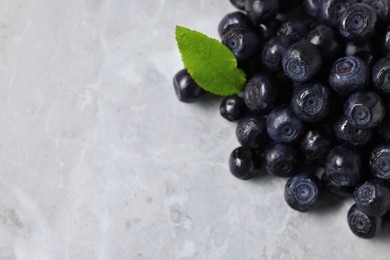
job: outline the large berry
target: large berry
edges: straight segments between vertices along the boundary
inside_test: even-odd
[[[317,17],[320,21],[330,26],[336,26],[338,23],[340,16],[347,10],[350,5],[355,3],[358,1],[356,0],[320,0],[318,4],[319,6]],[[315,0],[310,0],[313,1]]]
[[[241,62],[245,61],[251,58],[254,53],[258,50],[260,42],[259,35],[250,29],[243,27],[233,27],[224,34],[222,38],[222,42],[225,46],[229,48],[238,61]]]
[[[350,209],[348,212],[347,217],[347,221],[350,228],[353,233],[357,236],[361,238],[372,238],[375,234],[377,230],[381,223],[380,219],[376,217],[370,216],[364,213],[354,204]]]
[[[265,118],[261,116],[254,115],[252,116],[248,116],[238,121],[236,132],[236,136],[240,144],[243,146],[249,147],[257,149],[261,148],[265,149],[266,141],[267,141],[266,122]]]
[[[241,28],[251,28],[253,25],[249,19],[244,13],[240,12],[234,12],[226,15],[220,22],[218,28],[219,35],[222,37],[226,32],[232,28],[236,27]]]
[[[183,69],[176,74],[173,79],[173,83],[175,92],[179,100],[186,103],[190,103],[194,102],[201,96],[205,93],[204,90],[199,87],[192,78],[186,69]]]
[[[342,96],[347,96],[358,90],[362,90],[366,88],[369,80],[369,69],[363,60],[355,56],[348,56],[337,59],[334,63],[331,71],[329,75],[329,81],[330,85],[335,92]]]
[[[261,160],[257,153],[251,148],[247,147],[237,147],[231,154],[229,160],[229,167],[232,174],[236,177],[243,180],[247,180],[255,177],[260,174],[261,166]]]
[[[297,117],[290,107],[286,105],[282,105],[272,110],[268,117],[266,122],[267,126],[267,132],[269,136],[274,142],[279,143],[290,144],[298,141],[301,136],[303,135],[304,131],[304,125],[302,121]]]
[[[370,91],[371,92],[356,92],[349,97],[346,101],[344,107],[344,114],[349,123],[356,127],[360,129],[366,129],[375,127],[379,125],[383,119],[386,113],[383,101],[379,95],[374,92]]]
[[[390,95],[390,57],[384,57],[377,61],[374,65],[372,71],[372,80],[374,84],[375,89],[380,93],[388,95]]]
[[[282,70],[282,60],[283,56],[290,44],[290,42],[286,37],[280,36],[275,36],[277,37],[273,37],[266,42],[263,48],[261,59],[264,66],[269,70],[273,72],[277,72]]]
[[[289,206],[293,209],[302,212],[306,212],[315,208],[318,204],[320,198],[321,190],[321,184],[317,177],[304,173],[295,176],[290,178],[287,182],[285,186],[285,199]]]
[[[323,165],[325,162],[326,157],[331,149],[333,148],[334,142],[332,134],[328,131],[320,128],[321,129],[314,129],[307,131],[307,132],[302,139],[300,146],[301,153],[305,158],[309,162],[318,164]]]
[[[390,190],[389,185],[385,182],[381,180],[377,179],[371,179],[373,180],[366,181],[355,190],[354,195],[356,206],[364,213],[370,216],[380,217],[386,214],[390,209]]]
[[[390,145],[386,144],[381,144],[374,148],[375,149],[371,152],[370,161],[370,165],[371,171],[374,176],[378,178],[386,181],[390,181]]]
[[[299,41],[288,48],[283,57],[282,64],[284,71],[287,76],[294,81],[299,82],[305,82],[313,78],[317,74],[320,69],[322,64],[322,60],[320,52],[318,47],[307,41]]]
[[[266,172],[273,175],[281,177],[290,177],[294,175],[296,167],[298,161],[298,157],[297,153],[293,147],[287,145],[279,144],[272,144],[265,150],[264,155],[264,164]]]
[[[345,146],[335,146],[329,153],[326,159],[325,168],[325,174],[333,181],[337,184],[341,186],[356,186],[360,182],[362,177],[361,166],[361,158],[360,154]]]
[[[275,106],[278,99],[278,87],[272,79],[266,74],[258,74],[249,79],[245,87],[244,96],[245,102],[248,108],[254,111],[261,113],[265,113],[271,111]]]
[[[230,121],[235,121],[243,117],[245,114],[247,110],[245,103],[243,99],[237,95],[230,95],[232,96],[228,96],[223,99],[220,105],[220,112],[221,116]]]
[[[375,28],[377,20],[376,12],[369,6],[365,4],[357,3],[348,7],[348,8],[341,16],[339,20],[339,32],[346,40],[350,41],[354,41],[361,42],[366,41],[372,37],[375,32]]]
[[[309,122],[316,122],[320,121],[326,117],[330,113],[332,105],[332,97],[331,92],[329,88],[321,84],[317,83],[308,83],[295,88],[293,94],[291,101],[291,106],[297,117],[304,121]]]

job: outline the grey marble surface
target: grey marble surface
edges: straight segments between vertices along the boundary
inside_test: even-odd
[[[352,202],[330,200],[314,213],[300,214],[289,209],[283,199],[284,180],[265,176],[255,181],[243,182],[231,177],[227,167],[227,156],[237,145],[234,134],[234,125],[223,120],[218,114],[218,100],[210,98],[191,106],[178,102],[172,88],[171,78],[182,66],[174,38],[174,26],[178,24],[198,30],[217,38],[216,26],[223,15],[234,10],[227,1],[218,0],[1,0],[0,8],[0,259],[84,259],[380,259],[388,259],[390,235],[384,235],[369,241],[359,239],[352,235],[346,223],[346,213]]]

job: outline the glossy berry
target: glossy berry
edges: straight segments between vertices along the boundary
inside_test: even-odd
[[[295,19],[290,19],[282,24],[279,29],[277,33],[278,36],[282,36],[289,40],[291,42],[295,42],[301,40],[305,34],[308,30],[308,24],[304,21],[299,20]]]
[[[288,205],[293,209],[302,212],[306,212],[315,208],[318,204],[320,199],[321,189],[321,184],[317,177],[303,173],[296,176],[291,177],[287,182],[285,188],[285,199]]]
[[[244,94],[244,99],[246,104],[248,108],[254,111],[261,113],[269,112],[275,107],[277,100],[278,96],[278,87],[272,79],[266,74],[258,74],[250,78],[245,87]]]
[[[236,129],[236,136],[240,144],[243,146],[254,148],[256,149],[261,148],[265,149],[266,141],[267,141],[266,122],[265,118],[261,116],[254,115],[252,116],[248,116],[238,121]]]
[[[332,149],[334,145],[334,141],[332,136],[329,132],[324,129],[313,129],[308,131],[303,137],[300,144],[300,149],[301,153],[305,158],[309,162],[318,164],[323,165],[325,162],[326,157],[331,149]]]
[[[283,56],[287,49],[290,45],[290,41],[286,38],[281,36],[277,37],[270,38],[264,45],[261,57],[261,60],[263,64],[268,70],[273,72],[277,72],[282,70],[282,60]]]
[[[370,216],[380,217],[386,214],[390,209],[390,189],[387,183],[381,180],[377,179],[373,179],[363,183],[362,185],[358,186],[354,192],[354,197],[357,207],[364,213]]]
[[[243,99],[237,95],[230,95],[232,96],[228,96],[223,99],[220,105],[220,112],[221,116],[230,121],[235,121],[243,117],[245,114],[247,110],[245,103]]]
[[[337,26],[339,19],[342,15],[348,8],[351,4],[353,4],[357,2],[357,0],[321,0],[320,2],[319,11],[317,15],[317,17],[321,22],[333,27]]]
[[[222,38],[222,42],[225,46],[229,48],[239,62],[246,61],[258,50],[260,42],[259,36],[253,31],[247,28],[243,27],[234,27],[225,33]]]
[[[303,135],[304,131],[304,125],[302,121],[296,116],[290,107],[286,105],[282,105],[272,110],[268,117],[266,122],[267,126],[267,132],[269,136],[274,142],[279,143],[290,144],[298,141],[301,136]]]
[[[245,180],[252,179],[260,174],[261,166],[261,160],[257,153],[252,149],[248,147],[237,147],[231,154],[229,160],[229,167],[232,174],[236,177],[240,179]]]
[[[334,63],[332,67],[331,71],[329,75],[329,83],[333,90],[338,94],[342,96],[347,96],[351,94],[356,91],[365,89],[367,87],[369,79],[369,69],[363,60],[355,56],[348,56],[337,59]]]
[[[356,127],[360,129],[366,129],[375,127],[379,125],[383,119],[385,115],[385,109],[384,104],[382,99],[379,95],[374,92],[354,92],[346,101],[344,107],[344,114],[349,123]]]
[[[372,82],[373,80],[375,90],[382,94],[389,95],[390,95],[390,57],[384,57],[377,61],[374,65],[372,71]]]
[[[382,46],[382,50],[386,55],[390,54],[390,26],[388,26],[383,34],[382,43],[381,41]]]
[[[287,76],[294,81],[299,82],[305,82],[313,78],[317,74],[320,69],[322,64],[322,60],[321,55],[319,50],[316,46],[309,42],[305,41],[299,41],[288,48],[283,57],[282,64],[284,71]]]
[[[366,4],[372,7],[376,14],[379,21],[380,20],[382,22],[389,22],[390,14],[390,1],[388,0],[363,0],[362,3]]]
[[[331,28],[325,25],[320,24],[311,31],[306,35],[306,40],[318,47],[320,51],[324,61],[333,61],[335,57],[340,55],[342,49],[342,45],[336,34],[336,32]]]
[[[371,172],[374,176],[378,178],[386,181],[390,181],[390,145],[386,144],[382,144],[377,146],[376,146],[372,152],[371,152],[369,165],[370,165]]]
[[[258,24],[269,21],[277,15],[279,8],[279,1],[273,0],[246,0],[245,3],[245,9],[247,13],[248,16],[254,24]]]
[[[341,186],[356,186],[360,181],[362,177],[361,168],[361,156],[356,152],[349,148],[345,146],[335,146],[329,153],[326,159],[325,166],[325,173],[332,181]]]
[[[298,157],[297,153],[293,147],[287,145],[279,144],[272,144],[265,150],[264,155],[264,164],[266,172],[273,175],[281,177],[290,177],[294,175],[296,167],[298,161]]]
[[[245,9],[245,4],[246,0],[230,0],[231,4],[238,9],[243,10]]]
[[[307,15],[311,17],[317,17],[317,15],[319,11],[321,3],[321,0],[303,0],[303,7]]]
[[[198,86],[187,71],[188,70],[184,69],[180,71],[174,76],[173,81],[174,88],[177,98],[181,101],[185,103],[192,103],[194,102],[201,96],[206,92]]]
[[[371,139],[372,137],[372,130],[370,129],[359,129],[355,127],[346,120],[345,116],[342,116],[335,122],[334,127],[334,131],[336,136],[340,141],[353,146],[359,146],[367,144]]]
[[[223,36],[226,32],[232,28],[236,27],[241,28],[250,28],[253,26],[251,22],[247,16],[244,13],[240,12],[232,12],[234,13],[230,13],[223,17],[218,26],[218,30],[220,37],[224,37]]]
[[[350,228],[353,233],[357,236],[361,238],[371,238],[375,236],[376,231],[380,225],[381,222],[379,218],[371,216],[368,215],[364,213],[354,204],[350,209],[348,212],[347,217],[347,221]]]
[[[325,86],[318,83],[308,83],[295,88],[293,94],[291,101],[291,106],[297,117],[306,122],[317,122],[323,119],[328,115],[331,110],[331,106],[332,96],[329,88]]]
[[[377,17],[375,12],[371,7],[365,4],[357,3],[348,7],[348,8],[341,16],[339,22],[339,32],[346,40],[351,41],[361,42],[366,41],[372,37],[375,32],[375,28],[377,20]]]
[[[261,39],[266,40],[271,39],[269,38],[274,37],[279,27],[279,21],[275,19],[270,21],[269,21],[266,23],[259,24],[259,33],[261,37]]]
[[[354,189],[354,187],[344,186],[342,186],[336,183],[329,178],[328,175],[324,174],[323,174],[321,178],[321,182],[323,187],[328,191],[333,194],[339,197],[347,197],[352,196]]]

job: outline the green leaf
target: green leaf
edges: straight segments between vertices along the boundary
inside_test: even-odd
[[[185,67],[191,76],[198,85],[205,90],[214,94],[224,96],[230,95],[238,93],[242,90],[246,80],[246,75],[241,69],[237,68],[237,60],[228,48],[220,42],[201,33],[181,26],[176,26],[176,39],[182,58]]]

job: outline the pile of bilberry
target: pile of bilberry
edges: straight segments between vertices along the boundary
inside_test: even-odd
[[[239,179],[246,180],[256,177],[262,172],[281,177],[288,177],[284,197],[290,207],[301,212],[312,210],[318,205],[323,187],[337,196],[353,196],[355,203],[350,209],[347,215],[348,224],[354,234],[364,238],[373,237],[383,218],[390,210],[390,55],[390,0],[229,0],[239,11],[227,14],[221,21],[218,28],[222,43],[229,48],[236,58],[239,66],[247,74],[247,82],[242,93],[225,97],[220,106],[220,114],[229,121],[237,121],[236,136],[241,145],[230,154],[229,165],[231,173]],[[186,70],[182,70],[174,76],[174,87],[179,100],[190,103],[198,99],[204,92],[193,80]],[[318,178],[318,166],[323,171],[322,177]],[[302,168],[302,162],[314,166]]]

